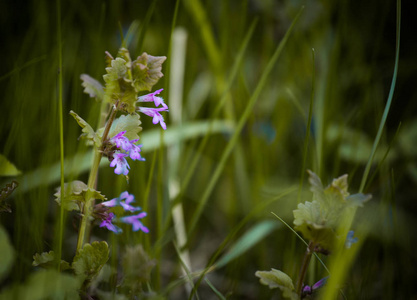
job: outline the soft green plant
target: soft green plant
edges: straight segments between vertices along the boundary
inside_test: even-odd
[[[258,271],[254,274],[260,278],[261,284],[268,285],[271,289],[276,288],[281,289],[283,296],[289,299],[302,299],[309,295],[313,294],[317,289],[325,285],[327,278],[322,279],[312,286],[306,285],[304,281],[311,258],[313,254],[319,253],[326,255],[347,251],[357,239],[353,237],[353,231],[350,231],[350,227],[351,221],[358,207],[362,207],[364,203],[370,199],[372,195],[365,195],[361,193],[350,195],[348,191],[348,187],[347,174],[333,180],[331,184],[325,188],[320,179],[315,173],[308,171],[309,175],[309,180],[313,194],[313,199],[304,203],[299,203],[297,209],[293,210],[294,220],[294,229],[299,232],[309,241],[302,263],[296,284],[287,274],[279,270],[273,269],[270,271]]]

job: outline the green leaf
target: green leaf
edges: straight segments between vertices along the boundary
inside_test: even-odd
[[[55,256],[54,251],[50,251],[48,252],[44,252],[40,254],[36,253],[33,257],[33,260],[32,265],[34,266],[47,265],[53,263]]]
[[[116,57],[118,58],[112,60],[111,63],[111,67],[107,67],[106,70],[107,74],[103,75],[104,81],[107,83],[112,84],[120,79],[123,79],[126,74],[127,70],[126,61],[120,57]],[[107,89],[107,84],[106,87]]]
[[[123,110],[129,113],[134,113],[136,108],[135,104],[137,100],[137,94],[138,92],[135,88],[132,82],[132,75],[130,57],[129,52],[123,48],[119,50],[119,55],[123,56],[123,58],[119,57],[111,61],[111,67],[107,67],[106,70],[108,74],[104,75],[103,77],[106,83],[105,92],[105,101],[112,103],[121,102],[119,105],[119,109]]]
[[[334,179],[330,185],[324,189],[320,179],[315,173],[308,171],[310,176],[309,180],[313,194],[313,201],[298,204],[297,209],[293,211],[295,229],[303,234],[305,238],[327,250],[332,250],[338,238],[336,233],[344,218],[350,210],[363,205],[363,203],[369,200],[372,196],[359,194],[349,196],[347,175],[340,176],[339,178]]]
[[[141,283],[147,283],[150,279],[150,275],[153,268],[156,264],[156,261],[150,258],[141,245],[137,245],[133,247],[126,247],[126,249],[122,259],[122,263],[124,274],[124,285],[129,287],[133,290],[140,290]]]
[[[20,171],[9,161],[8,161],[6,157],[1,154],[0,155],[0,176],[16,176],[22,173]]]
[[[82,74],[81,73],[80,78],[82,81],[82,85],[84,88],[84,93],[89,94],[90,98],[95,98],[100,101],[103,101],[104,97],[104,88],[101,83],[87,74]]]
[[[55,270],[43,270],[30,275],[26,283],[12,286],[4,290],[0,294],[0,300],[16,299],[23,300],[37,300],[52,299],[56,300],[73,299],[79,299],[78,291],[80,287],[80,282],[72,275],[61,273]]]
[[[81,181],[76,180],[71,182],[64,184],[64,201],[62,201],[61,196],[61,187],[57,187],[57,192],[54,194],[56,203],[57,202],[60,206],[62,202],[65,209],[69,211],[75,210],[78,211],[80,210],[80,203],[85,203],[88,191],[89,193],[88,197],[103,201],[107,198],[98,191],[89,188],[85,183]]]
[[[0,281],[6,276],[11,267],[13,263],[14,257],[14,251],[9,239],[8,235],[5,229],[0,225],[0,247],[1,251],[0,260]]]
[[[86,143],[90,145],[93,143],[98,147],[102,146],[101,145],[101,141],[99,137],[90,125],[83,119],[77,114],[73,111],[71,109],[70,113],[81,127],[82,129],[83,134],[81,134],[80,138],[83,138],[91,141]]]
[[[284,298],[297,300],[298,297],[295,291],[293,282],[291,278],[285,273],[279,270],[271,268],[271,271],[257,271],[254,275],[260,278],[260,282],[261,284],[269,286],[270,289],[279,288],[282,292]]]
[[[84,281],[90,281],[97,275],[108,260],[109,256],[109,250],[108,245],[105,241],[97,242],[97,241],[90,244],[85,244],[83,248],[78,252],[73,261],[72,266],[74,270],[76,275],[80,277]]]
[[[140,56],[136,60],[132,62],[132,68],[133,84],[137,92],[144,91],[151,91],[153,86],[156,84],[163,75],[162,71],[162,63],[166,60],[166,56],[151,56],[145,52]]]
[[[54,251],[50,251],[48,252],[44,252],[40,254],[36,253],[33,257],[33,260],[32,265],[34,266],[38,266],[42,267],[46,269],[53,268],[55,267],[55,255]],[[65,270],[70,269],[70,267],[69,263],[63,260],[61,260],[60,267],[60,271],[64,271]]]
[[[223,256],[216,264],[216,267],[219,268],[224,266],[234,259],[238,257],[244,253],[255,245],[273,231],[278,228],[280,224],[274,221],[268,220],[269,221],[264,221],[256,225],[252,228],[233,245],[228,253]]]
[[[127,132],[123,135],[130,140],[139,139],[138,133],[142,130],[140,118],[139,114],[134,113],[136,114],[122,115],[114,120],[110,129],[108,136],[109,139],[113,137],[122,131],[126,131]],[[98,130],[98,133],[101,137],[104,131],[104,127]]]
[[[18,182],[17,182],[13,180],[12,182],[6,184],[6,186],[0,190],[0,212],[7,212],[12,213],[10,205],[4,201],[7,197],[9,197],[12,193],[18,186],[19,185]]]

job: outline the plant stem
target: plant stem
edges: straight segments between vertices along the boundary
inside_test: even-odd
[[[314,247],[315,247],[314,243],[310,241],[310,242],[307,248],[304,256],[302,265],[300,271],[299,277],[297,282],[296,291],[300,298],[301,299],[302,288],[305,277],[307,270],[309,264],[313,253],[314,251]]]
[[[93,161],[90,172],[87,186],[88,188],[85,199],[85,203],[83,207],[82,218],[79,231],[77,246],[77,252],[81,250],[85,242],[85,234],[91,224],[89,220],[93,209],[94,201],[95,200],[92,196],[95,186],[98,173],[99,166],[102,156],[101,148],[103,144],[106,140],[112,124],[116,115],[118,103],[117,101],[116,105],[112,106],[112,110],[108,121],[105,128],[101,141],[101,144],[98,148],[95,144],[94,149],[94,156]]]

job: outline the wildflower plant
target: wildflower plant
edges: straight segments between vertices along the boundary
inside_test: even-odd
[[[324,286],[328,277],[325,277],[311,286],[304,284],[307,269],[312,255],[315,254],[329,255],[335,252],[348,251],[358,240],[354,235],[354,231],[345,227],[350,225],[350,219],[357,208],[363,206],[363,204],[371,198],[371,195],[365,195],[361,193],[350,195],[348,191],[348,186],[347,175],[341,176],[333,180],[331,184],[325,188],[317,175],[311,171],[308,171],[313,199],[304,203],[299,203],[297,207],[293,212],[294,218],[293,224],[295,230],[301,233],[303,237],[309,240],[308,244],[296,283],[285,273],[279,270],[273,269],[270,271],[258,271],[254,274],[260,278],[260,284],[268,285],[271,289],[278,288],[282,291],[283,297],[289,299],[302,299],[315,293],[316,290]]]
[[[161,71],[162,65],[166,58],[162,56],[152,56],[144,53],[132,61],[127,49],[121,47],[115,59],[110,53],[106,52],[106,73],[103,77],[105,85],[85,74],[80,75],[84,92],[101,103],[100,110],[100,118],[96,130],[74,111],[69,112],[83,129],[80,138],[85,141],[87,145],[94,148],[94,155],[87,184],[78,180],[65,183],[63,192],[59,187],[54,195],[57,203],[67,211],[74,211],[81,216],[76,253],[72,263],[61,262],[61,270],[71,269],[80,278],[81,290],[85,293],[107,262],[109,255],[109,247],[105,241],[89,243],[87,234],[95,223],[100,228],[106,229],[116,234],[123,233],[120,223],[130,225],[133,231],[149,232],[149,229],[141,222],[148,214],[135,205],[135,197],[127,191],[122,192],[119,196],[110,200],[97,189],[97,178],[100,161],[104,157],[108,158],[110,167],[114,169],[115,176],[120,175],[125,176],[127,180],[130,169],[130,164],[134,161],[146,161],[142,156],[139,134],[142,130],[139,112],[151,116],[154,124],[159,123],[164,130],[167,128],[161,113],[169,110],[160,95],[162,88],[146,95],[141,95],[146,91],[150,91],[163,75]],[[55,258],[53,251],[35,255],[33,265],[47,267]],[[151,102],[156,107],[142,107],[142,104]],[[149,272],[154,263],[149,263]],[[134,290],[138,290],[136,281]],[[149,260],[146,255],[144,259]]]

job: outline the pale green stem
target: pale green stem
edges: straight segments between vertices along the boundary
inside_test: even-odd
[[[87,186],[88,186],[88,190],[86,194],[85,201],[83,208],[82,218],[79,231],[77,246],[77,252],[81,250],[85,242],[86,233],[90,225],[90,217],[93,209],[94,201],[95,200],[92,196],[92,192],[95,188],[96,181],[98,173],[99,166],[102,156],[101,147],[97,147],[95,144],[94,149],[94,155],[93,162],[91,168]],[[101,141],[101,145],[106,141],[109,132],[114,119],[116,115],[118,103],[112,107],[111,114],[105,128]]]

